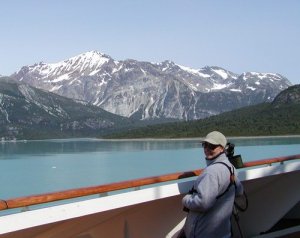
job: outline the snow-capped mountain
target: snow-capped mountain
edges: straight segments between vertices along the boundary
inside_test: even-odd
[[[176,64],[170,61],[166,61],[159,63],[142,62],[133,60],[116,61],[109,56],[95,51],[90,51],[60,62],[51,64],[41,63],[30,66],[25,66],[11,76],[16,80],[27,83],[35,87],[50,91],[73,99],[86,101],[115,114],[142,119],[169,118],[189,120],[202,118],[241,107],[267,101],[272,101],[277,94],[292,84],[284,77],[278,74],[270,73],[246,72],[240,75],[234,73],[219,67],[206,67],[199,69],[194,69]]]

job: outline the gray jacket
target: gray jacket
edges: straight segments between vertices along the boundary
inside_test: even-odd
[[[196,238],[200,237],[209,238],[223,238],[231,237],[231,222],[230,220],[233,208],[233,205],[235,197],[243,194],[243,187],[237,177],[235,181],[236,187],[234,185],[230,186],[228,191],[225,192],[230,182],[230,170],[224,165],[219,163],[215,164],[217,162],[223,162],[233,168],[236,176],[236,172],[234,166],[230,163],[225,154],[222,154],[213,160],[207,160],[207,166],[202,173],[199,175],[194,184],[194,188],[196,191],[192,194],[188,194],[182,199],[183,206],[190,210],[187,216],[184,230],[187,238]],[[223,192],[224,194],[220,196]]]

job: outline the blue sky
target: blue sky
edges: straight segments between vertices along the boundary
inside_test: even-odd
[[[18,70],[23,66],[40,62],[53,63],[64,60],[87,51],[96,50],[109,55],[116,60],[134,59],[142,61],[161,62],[165,60],[171,60],[178,64],[198,69],[207,66],[219,66],[238,74],[250,71],[279,73],[286,77],[294,84],[300,84],[300,0],[251,0],[247,1],[239,0],[181,0],[103,0],[28,0],[24,1],[16,0],[9,0],[0,2],[1,19],[0,24],[0,75],[9,75]]]

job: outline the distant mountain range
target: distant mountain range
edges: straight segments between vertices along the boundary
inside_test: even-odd
[[[116,61],[109,56],[95,51],[91,51],[57,63],[47,64],[42,62],[31,66],[25,66],[11,76],[14,80],[63,96],[88,103],[120,116],[142,120],[162,119],[189,120],[200,119],[235,109],[264,102],[271,102],[278,93],[292,85],[288,79],[276,73],[245,72],[239,75],[219,67],[206,67],[199,69],[194,69],[176,64],[174,62],[166,61],[159,63],[142,62],[133,60]]]
[[[250,72],[239,75],[218,67],[207,67],[197,70],[175,64],[174,62],[166,61],[159,63],[141,62],[133,60],[117,61],[106,55],[93,51],[53,64],[40,63],[30,66],[25,66],[9,77],[0,77],[0,139],[31,139],[81,137],[102,137],[109,134],[156,123],[183,120],[187,121],[209,117],[209,121],[215,121],[212,116],[239,108],[264,102],[276,104],[276,101],[285,101],[288,106],[291,101],[299,100],[299,95],[294,93],[287,94],[284,90],[293,88],[288,80],[279,74]],[[278,106],[273,106],[273,110],[277,110]]]

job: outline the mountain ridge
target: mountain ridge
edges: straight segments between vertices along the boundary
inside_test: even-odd
[[[131,122],[126,118],[109,113],[98,107],[82,102],[76,102],[70,98],[66,98],[50,92],[41,90],[22,83],[15,82],[8,77],[0,78],[0,135],[3,140],[20,139],[34,139],[88,136],[100,136],[110,131],[130,125]]]
[[[294,85],[283,91],[278,94],[275,98],[272,103],[274,106],[278,107],[282,105],[291,104],[300,104],[300,84],[298,85]]]
[[[242,107],[272,100],[280,91],[292,85],[287,79],[279,74],[269,73],[247,72],[239,75],[217,66],[194,69],[176,64],[171,61],[164,61],[160,63],[153,63],[129,59],[121,61],[117,61],[105,54],[95,51],[90,51],[53,64],[40,63],[29,66],[25,66],[11,76],[15,80],[27,83],[33,86],[71,98],[88,102],[105,110],[121,116],[138,118],[142,120],[155,119],[168,119],[191,120],[203,118]]]

